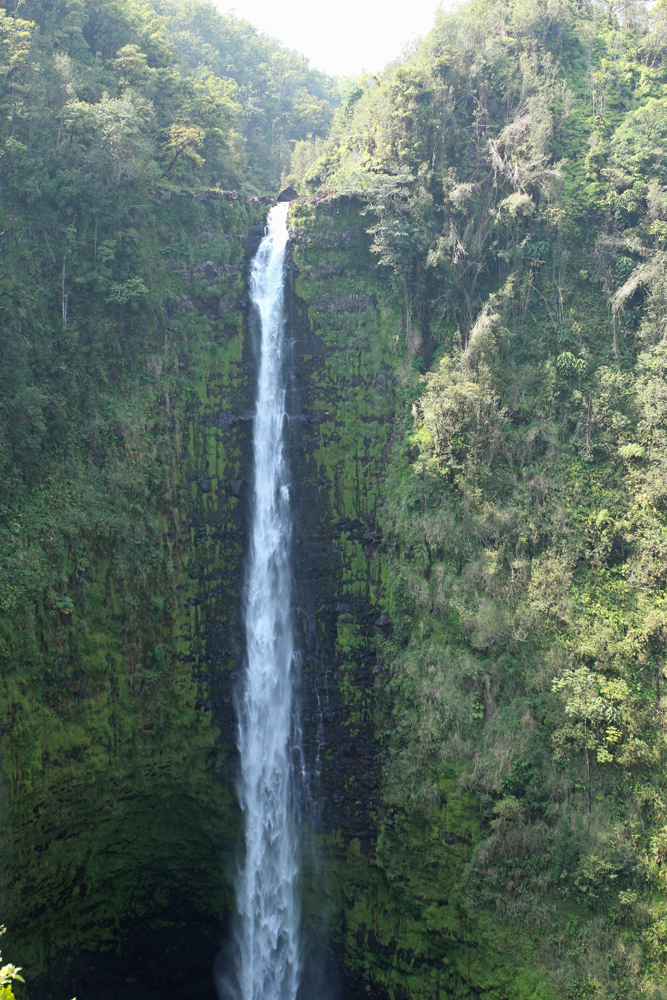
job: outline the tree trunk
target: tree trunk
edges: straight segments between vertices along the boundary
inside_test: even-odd
[[[67,318],[67,306],[66,283],[66,254],[63,259],[62,284],[62,314],[63,326],[66,326]]]
[[[587,720],[584,719],[585,751],[587,775],[588,791],[588,814],[587,819],[589,828],[590,828],[592,808],[591,776],[590,771],[590,767],[589,752],[587,734]]]

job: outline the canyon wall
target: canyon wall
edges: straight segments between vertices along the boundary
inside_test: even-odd
[[[30,996],[55,1000],[74,990],[84,1000],[123,988],[129,995],[208,996],[213,958],[226,937],[239,835],[233,698],[242,656],[241,596],[248,517],[256,336],[246,291],[247,269],[262,232],[266,204],[244,198],[173,196],[159,206],[157,233],[147,266],[161,303],[158,345],[143,358],[133,387],[132,420],[118,427],[131,468],[134,450],[160,448],[159,468],[142,499],[152,536],[137,555],[140,572],[114,573],[115,537],[82,531],[80,562],[70,568],[65,607],[35,609],[35,639],[29,655],[19,634],[7,645],[6,712],[3,722],[3,827],[7,853],[3,911],[13,958],[35,979]],[[392,693],[387,666],[401,639],[394,634],[395,556],[386,552],[382,512],[389,476],[401,468],[404,425],[415,378],[406,362],[408,332],[402,303],[376,269],[365,220],[354,200],[303,199],[291,207],[289,441],[295,525],[294,567],[302,746],[311,798],[303,804],[303,932],[307,980],[314,989],[345,997],[435,998],[445,996],[551,997],[542,975],[530,968],[536,942],[527,932],[520,939],[493,917],[472,917],[464,905],[463,873],[481,833],[476,805],[460,783],[456,762],[438,775],[438,806],[427,813],[405,807],[391,790]],[[327,968],[326,991],[316,972]]]

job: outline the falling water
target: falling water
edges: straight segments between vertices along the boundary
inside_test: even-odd
[[[261,321],[261,351],[254,430],[254,494],[245,611],[247,669],[239,706],[240,795],[245,823],[245,857],[237,886],[237,995],[243,1000],[295,1000],[298,985],[299,963],[296,837],[293,823],[291,766],[293,635],[291,612],[290,536],[291,528],[288,475],[285,452],[285,379],[284,257],[288,237],[286,204],[278,204],[269,214],[267,232],[252,263],[251,296]]]

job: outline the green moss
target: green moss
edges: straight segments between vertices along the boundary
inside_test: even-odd
[[[416,380],[405,373],[395,348],[402,335],[402,316],[390,288],[379,279],[368,250],[365,222],[353,204],[343,200],[315,208],[303,202],[292,207],[291,218],[295,239],[294,258],[299,268],[294,290],[307,307],[308,326],[322,346],[308,352],[308,407],[316,418],[307,447],[311,462],[309,478],[320,483],[321,521],[335,526],[333,584],[336,603],[334,642],[334,686],[342,742],[355,748],[375,730],[384,747],[383,762],[376,775],[380,794],[371,804],[357,795],[358,773],[352,761],[342,787],[346,802],[345,828],[328,834],[323,848],[331,925],[345,963],[362,990],[379,989],[395,1000],[479,996],[508,1000],[519,997],[549,1000],[564,995],[543,957],[544,930],[478,904],[469,878],[488,842],[487,806],[470,790],[466,760],[445,764],[437,759],[438,741],[426,709],[411,707],[418,675],[387,670],[406,640],[399,636],[403,621],[416,649],[457,647],[462,641],[461,616],[456,607],[433,618],[421,606],[433,592],[425,582],[406,582],[398,558],[422,573],[431,565],[419,533],[431,500],[420,496],[405,465],[402,410],[414,397]],[[393,496],[399,497],[401,515],[414,510],[413,547],[394,555],[381,545],[378,523],[393,531]],[[481,726],[485,715],[475,672],[469,710],[471,727]],[[306,876],[304,919],[317,922],[316,894]],[[332,781],[339,772],[336,751],[326,751],[323,764]],[[405,754],[414,754],[421,774],[405,768]],[[371,623],[392,620],[393,635]],[[589,472],[583,494],[595,489]],[[361,838],[353,836],[354,827],[368,830]],[[416,732],[402,731],[404,718]],[[376,664],[369,677],[365,664]]]
[[[31,558],[38,571],[49,561],[54,579],[24,592],[21,614],[4,620],[1,672],[3,795],[0,801],[5,858],[2,904],[13,956],[31,978],[47,968],[56,955],[120,947],[128,928],[138,922],[159,927],[175,911],[199,914],[203,926],[218,928],[232,905],[232,891],[225,874],[233,868],[239,819],[227,760],[234,732],[220,732],[207,708],[211,683],[233,664],[233,657],[212,659],[206,636],[207,619],[224,630],[237,613],[241,552],[236,517],[238,502],[226,483],[240,474],[244,430],[216,418],[233,408],[246,410],[249,385],[244,359],[245,334],[239,300],[240,284],[232,270],[214,283],[198,282],[199,312],[172,306],[193,296],[192,269],[211,256],[211,246],[198,243],[200,233],[242,232],[264,217],[262,204],[214,197],[205,203],[179,197],[145,215],[138,238],[151,279],[155,308],[173,313],[164,326],[165,353],[138,352],[133,377],[110,392],[106,406],[130,413],[135,424],[154,436],[139,443],[130,424],[124,432],[129,444],[116,460],[116,478],[129,483],[125,494],[107,494],[101,516],[113,523],[113,503],[122,511],[115,535],[86,528],[77,535],[67,521],[89,488],[80,475],[51,473],[40,485],[32,504],[51,503],[47,524],[63,556],[58,564],[33,535]],[[122,548],[124,532],[131,540],[136,525],[147,533],[146,541],[132,547],[127,564]],[[145,378],[146,372],[160,372],[157,382]],[[167,240],[179,248],[162,253]]]

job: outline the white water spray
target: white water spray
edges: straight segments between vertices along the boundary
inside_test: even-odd
[[[298,986],[299,963],[296,837],[292,809],[292,677],[294,645],[291,611],[290,535],[291,529],[288,477],[285,454],[284,305],[284,257],[288,237],[287,220],[288,204],[279,204],[269,212],[268,229],[252,264],[251,297],[261,319],[261,351],[254,432],[254,491],[245,615],[247,670],[239,705],[240,797],[245,823],[246,855],[237,885],[237,993],[241,1000],[295,1000]]]

